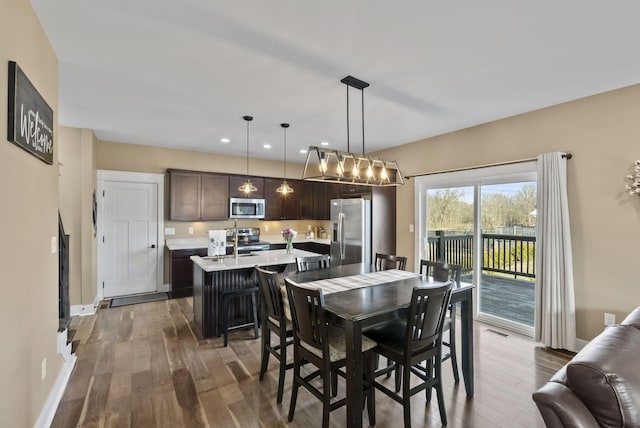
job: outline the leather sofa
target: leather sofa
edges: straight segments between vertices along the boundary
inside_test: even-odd
[[[637,307],[621,324],[608,327],[589,343],[568,363],[561,369],[543,386],[532,395],[548,428],[563,427],[585,428],[616,427],[640,427],[640,307]]]

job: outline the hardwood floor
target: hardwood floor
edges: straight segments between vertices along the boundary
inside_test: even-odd
[[[291,371],[287,372],[283,405],[276,404],[278,370],[276,360],[271,358],[268,374],[262,383],[258,379],[260,364],[260,340],[254,340],[252,330],[233,331],[229,337],[229,347],[222,348],[222,338],[199,340],[192,319],[191,298],[185,298],[114,308],[102,308],[93,316],[73,318],[70,328],[76,331],[74,337],[77,342],[77,363],[55,416],[52,427],[285,427],[320,427],[322,416],[321,403],[307,391],[300,389],[294,422],[287,424],[291,384]],[[475,396],[471,400],[466,397],[463,384],[455,385],[449,362],[443,364],[446,407],[450,427],[544,427],[543,422],[530,395],[570,359],[571,355],[538,347],[531,340],[509,333],[505,336],[497,329],[475,322]],[[431,404],[426,404],[422,393],[412,397],[413,427],[440,427],[440,422],[435,394]],[[398,427],[402,420],[402,407],[378,391],[376,397],[377,427]],[[343,407],[331,413],[331,427],[345,427],[345,411]],[[344,393],[344,383],[339,386],[340,395]]]

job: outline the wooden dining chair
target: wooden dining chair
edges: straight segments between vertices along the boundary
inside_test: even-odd
[[[455,286],[460,286],[462,266],[458,265],[441,262],[424,260],[420,260],[420,274],[432,277],[438,281],[445,281],[452,280]],[[456,322],[457,304],[450,304],[443,331],[449,331],[448,341],[443,341],[442,345],[449,348],[449,352],[442,355],[442,362],[451,359],[451,361],[455,384],[459,383],[459,375],[457,359],[456,340]]]
[[[311,270],[329,268],[330,266],[330,259],[329,255],[325,254],[324,255],[312,256],[304,256],[296,257],[296,267],[298,272],[303,272]]]
[[[259,378],[262,381],[267,370],[270,354],[274,356],[279,362],[279,375],[277,395],[277,404],[282,402],[285,375],[287,369],[293,368],[293,363],[287,364],[287,347],[293,343],[293,334],[292,325],[290,321],[286,319],[283,307],[283,301],[281,289],[277,272],[266,270],[256,266],[262,300],[261,320],[262,336],[261,366]],[[271,332],[276,334],[278,338],[278,343],[274,345],[271,344]]]
[[[294,416],[299,386],[302,386],[323,402],[322,428],[328,427],[330,412],[346,404],[346,398],[332,401],[331,373],[338,373],[345,377],[345,372],[339,370],[346,366],[346,344],[344,331],[328,324],[325,314],[323,293],[321,289],[306,287],[284,278],[293,323],[294,341],[294,372],[288,421],[292,421]],[[365,362],[365,383],[368,413],[370,425],[375,425],[375,400],[373,382],[373,367],[371,356],[371,350],[377,345],[374,341],[362,335],[362,349]],[[303,377],[300,369],[304,362],[312,364],[319,369]],[[322,382],[322,390],[318,389],[311,381],[319,376]]]
[[[444,401],[441,374],[441,353],[442,331],[451,295],[452,283],[449,281],[443,285],[434,287],[414,287],[407,319],[399,320],[365,332],[366,336],[378,342],[374,351],[397,364],[392,367],[386,367],[376,372],[375,377],[387,373],[391,370],[402,367],[402,394],[390,390],[385,385],[374,380],[375,387],[396,401],[403,405],[405,428],[411,428],[411,411],[410,404],[411,396],[425,389],[428,402],[431,397],[431,387],[436,390],[441,423],[446,426],[447,419]],[[411,387],[411,373],[420,378],[420,383]],[[420,365],[426,361],[426,366]]]
[[[375,270],[378,271],[393,269],[406,270],[407,258],[403,256],[392,255],[386,254],[376,253],[375,258]]]

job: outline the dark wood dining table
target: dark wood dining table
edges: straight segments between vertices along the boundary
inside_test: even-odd
[[[328,320],[345,329],[347,362],[346,373],[347,427],[362,427],[363,378],[362,333],[371,328],[405,316],[410,302],[413,288],[433,286],[443,283],[424,276],[416,275],[408,277],[404,274],[397,273],[398,279],[394,279],[393,272],[389,271],[389,276],[384,283],[334,292],[324,295],[326,313]],[[462,372],[467,396],[474,396],[473,351],[473,323],[472,294],[474,285],[466,283],[454,285],[451,301],[461,306],[461,350]],[[286,274],[289,279],[301,283],[366,274],[374,272],[373,267],[362,264],[353,264],[302,272],[294,272]]]

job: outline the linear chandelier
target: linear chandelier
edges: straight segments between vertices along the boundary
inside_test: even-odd
[[[396,162],[385,160],[381,158],[373,158],[365,154],[364,121],[364,90],[369,84],[352,76],[347,76],[340,81],[347,86],[347,152],[314,146],[310,146],[308,152],[302,180],[340,183],[361,185],[383,187],[404,184],[404,179]],[[362,154],[357,154],[350,152],[349,130],[349,86],[361,90],[362,106]]]

